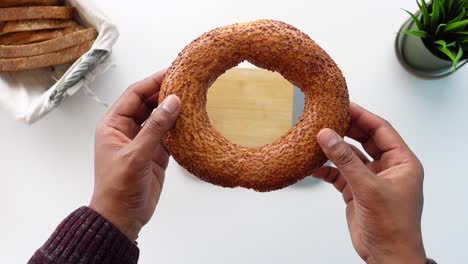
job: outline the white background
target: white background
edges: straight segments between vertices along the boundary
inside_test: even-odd
[[[319,1],[315,0],[299,1],[246,0],[228,1],[212,0],[180,1],[142,1],[95,1],[119,25],[121,36],[111,57],[118,66],[95,82],[94,86],[99,96],[114,102],[126,87],[161,68],[168,66],[185,45],[202,33],[218,26],[261,18],[272,18],[285,21],[306,32],[328,52],[342,69],[347,79],[351,99],[391,121],[422,161],[426,170],[423,230],[427,254],[442,263],[459,263],[466,254],[468,233],[467,178],[466,170],[468,139],[468,107],[467,66],[449,78],[433,81],[421,80],[410,75],[399,65],[393,50],[395,34],[407,16],[400,8],[416,9],[414,1]],[[341,197],[332,187],[322,183],[303,182],[295,186],[271,193],[259,193],[242,189],[223,189],[200,181],[186,174],[173,161],[168,169],[164,192],[155,216],[142,232],[139,241],[141,252],[140,263],[357,263],[362,263],[353,250],[347,231]],[[48,237],[62,219],[77,207],[88,204],[93,188],[93,135],[95,125],[106,110],[80,92],[36,125],[29,127],[16,122],[4,111],[0,112],[1,171],[2,181],[0,198],[3,202],[0,220],[0,253],[2,263],[24,263]]]

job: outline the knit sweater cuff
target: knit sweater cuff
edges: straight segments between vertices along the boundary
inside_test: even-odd
[[[115,227],[96,212],[88,207],[81,207],[69,215],[57,228],[48,240],[35,254],[32,258],[29,263],[33,264],[40,263],[54,264],[59,263],[80,263],[84,264],[91,263],[101,263],[124,264],[137,263],[139,255],[139,250],[135,243],[129,239]]]

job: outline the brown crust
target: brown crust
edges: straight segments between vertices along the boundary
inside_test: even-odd
[[[74,7],[45,6],[44,6],[37,6],[33,7],[20,7],[4,8],[0,8],[0,21],[13,21],[22,20],[45,19],[68,19],[72,18],[74,13],[75,9]]]
[[[0,45],[21,45],[44,41],[56,38],[84,29],[82,26],[78,25],[61,29],[44,30],[32,31],[16,32],[10,33],[0,37]]]
[[[76,22],[69,20],[63,20],[45,19],[43,20],[29,20],[15,21],[5,22],[4,24],[0,23],[0,36],[10,33],[15,32],[32,31],[37,30],[54,29],[70,27],[76,25]]]
[[[260,191],[270,191],[282,188],[296,182],[309,175],[327,160],[316,141],[316,136],[320,129],[328,127],[333,129],[343,136],[349,127],[349,99],[345,79],[334,61],[312,40],[305,34],[286,23],[270,20],[260,20],[248,23],[236,24],[215,29],[202,35],[184,48],[167,72],[163,81],[159,97],[159,102],[172,93],[178,95],[182,102],[182,109],[174,127],[164,139],[165,146],[179,164],[201,179],[225,187],[235,187],[239,186]],[[260,147],[246,147],[237,145],[230,142],[214,129],[209,120],[206,110],[207,90],[217,77],[244,60],[248,61],[259,67],[280,73],[293,84],[301,88],[306,98],[304,110],[296,125],[282,137],[270,144]]]
[[[60,0],[1,0],[0,3],[0,7],[8,7],[27,6],[45,6],[60,5],[62,1]]]
[[[7,59],[0,59],[0,71],[15,71],[28,70],[40,68],[71,62],[82,56],[85,53],[92,47],[94,40],[91,40],[77,46],[62,50],[51,53],[30,57]]]
[[[7,46],[0,46],[0,58],[14,58],[35,56],[69,48],[80,44],[86,41],[96,38],[97,34],[96,30],[94,28],[90,28],[74,32],[69,34],[61,37],[46,41],[32,44],[21,45]]]

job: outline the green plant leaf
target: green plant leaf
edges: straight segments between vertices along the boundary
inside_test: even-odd
[[[464,26],[468,25],[468,19],[464,20],[449,24],[444,28],[444,32],[454,31],[466,27]]]
[[[428,35],[428,33],[424,31],[418,30],[406,30],[400,33],[410,35],[422,38],[426,38]]]
[[[451,12],[454,5],[454,0],[450,0],[445,2],[448,2],[447,10],[449,14]]]
[[[454,41],[448,44],[443,40],[438,40],[433,43],[440,45],[441,48],[446,49],[451,48],[449,47],[454,47],[458,44],[456,43],[458,42]]]
[[[460,0],[458,1],[457,1],[456,5],[455,14],[456,14],[460,13],[462,8],[467,8],[468,6],[465,5],[468,4],[468,1],[466,0]]]
[[[435,34],[436,36],[439,35],[440,30],[448,25],[446,24],[439,24],[439,25],[436,30]]]
[[[457,55],[448,48],[456,45],[455,41],[447,45],[445,41],[443,40],[438,40],[433,43],[440,45],[438,48],[439,52],[440,51],[448,57],[453,63],[452,65],[453,69],[455,68],[458,61],[457,61],[457,58],[460,53],[460,51],[458,51]],[[461,49],[461,45],[459,48],[459,50]],[[458,57],[458,60],[461,58],[461,54],[459,59]]]
[[[452,34],[464,36],[468,35],[468,31],[459,31],[452,33]]]
[[[455,60],[456,55],[453,54],[452,51],[449,50],[449,49],[442,47],[438,47],[438,50],[445,54],[448,58],[449,57],[452,62]]]
[[[425,0],[421,0],[421,3],[417,0],[417,3],[421,11],[421,15],[422,13],[424,27],[429,27],[430,23],[430,16],[428,12],[427,4],[426,4]]]
[[[447,20],[454,17],[455,15],[459,13],[460,12],[456,12],[458,8],[459,4],[459,0],[447,0],[445,1],[446,5],[446,20]]]
[[[463,19],[465,15],[466,11],[467,10],[463,7],[460,12],[458,16],[448,22],[447,24],[451,24],[455,22],[457,22]]]
[[[444,4],[440,4],[440,10],[439,23],[445,21],[446,15],[446,10],[443,5]]]
[[[440,46],[445,48],[447,46],[445,41],[443,40],[436,40],[438,41],[434,41],[434,43],[440,45]]]
[[[446,45],[447,48],[451,47],[455,47],[457,43],[455,42],[457,41],[454,41]]]
[[[431,23],[431,28],[432,30],[436,29],[437,25],[439,24],[440,8],[439,3],[440,5],[440,0],[433,0],[432,2],[432,6]]]
[[[454,60],[453,61],[452,70],[455,71],[456,69],[456,67],[463,54],[463,50],[461,46],[460,45],[456,56]]]
[[[444,8],[448,10],[449,10],[451,5],[453,4],[453,0],[445,0],[444,3]]]
[[[411,16],[412,20],[416,23],[418,30],[422,30],[423,29],[423,25],[419,18],[416,18],[418,17],[407,10],[403,9],[406,12]]]

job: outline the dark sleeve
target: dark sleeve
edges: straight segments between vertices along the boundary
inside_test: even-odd
[[[434,260],[430,259],[428,259],[427,264],[437,264]]]
[[[135,242],[131,241],[115,227],[96,212],[88,207],[82,207],[72,213],[59,225],[51,236],[43,246],[37,250],[28,263],[31,264],[70,264],[74,263],[87,264],[93,263],[106,264],[130,264],[137,263],[139,255],[139,250]]]

